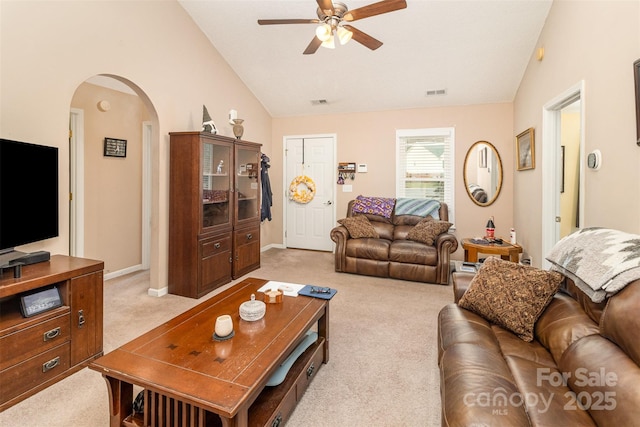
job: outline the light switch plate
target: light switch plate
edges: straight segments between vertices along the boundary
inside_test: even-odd
[[[342,191],[346,193],[346,192],[350,192],[354,191],[352,189],[352,185],[342,185]]]
[[[359,164],[358,163],[357,168],[358,173],[366,173],[367,171],[367,164]]]

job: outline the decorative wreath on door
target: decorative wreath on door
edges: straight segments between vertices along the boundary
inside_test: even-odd
[[[298,203],[305,204],[310,202],[314,198],[316,190],[316,186],[313,180],[309,177],[305,175],[300,175],[293,179],[289,187],[290,199]],[[302,183],[305,188],[298,188]]]

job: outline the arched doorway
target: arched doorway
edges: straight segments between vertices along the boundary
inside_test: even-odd
[[[154,199],[152,180],[152,147],[157,146],[158,137],[157,133],[158,123],[157,114],[147,95],[134,83],[121,77],[112,75],[97,75],[80,84],[72,97],[70,119],[70,240],[69,254],[76,256],[100,259],[105,262],[105,280],[139,270],[154,269],[150,253],[153,239],[158,239],[151,232]],[[104,148],[117,140],[119,148],[126,149],[115,154]]]

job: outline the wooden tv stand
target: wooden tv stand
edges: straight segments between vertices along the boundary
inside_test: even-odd
[[[57,255],[47,261],[22,267],[22,276],[14,279],[12,270],[5,270],[0,282],[0,412],[79,370],[103,353],[103,275],[104,263],[100,261]],[[24,293],[45,288],[58,287],[62,301],[62,306],[27,318],[23,317],[20,308],[20,296]]]

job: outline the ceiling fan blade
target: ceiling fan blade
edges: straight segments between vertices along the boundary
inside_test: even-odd
[[[350,25],[343,25],[343,27],[353,33],[352,38],[356,41],[368,48],[372,50],[375,50],[384,44],[380,41],[361,31]]]
[[[361,19],[398,10],[403,9],[407,7],[406,0],[384,0],[346,12],[343,17],[344,21],[352,22]],[[318,0],[319,4],[320,0]]]
[[[290,24],[299,24],[320,23],[319,19],[260,19],[257,21],[259,25],[269,25]]]
[[[303,54],[307,55],[310,54],[314,54],[322,44],[322,41],[318,39],[318,38],[314,36],[312,40],[303,53]]]
[[[335,13],[333,5],[331,0],[316,0],[318,5],[320,9],[325,15],[329,16],[333,16]]]

